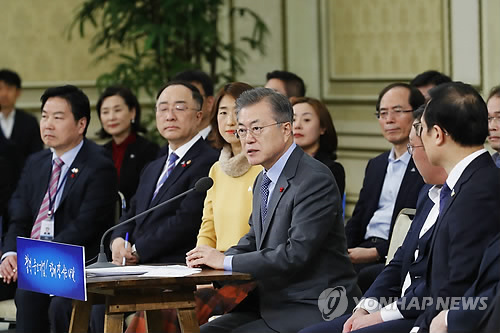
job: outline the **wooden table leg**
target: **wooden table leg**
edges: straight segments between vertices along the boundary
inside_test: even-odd
[[[177,313],[181,330],[182,333],[199,333],[200,331],[198,320],[196,314],[195,308],[186,308],[182,309],[177,309]]]
[[[106,313],[105,317],[104,328],[104,332],[109,333],[122,333],[123,331],[124,315],[123,313],[113,314]]]
[[[73,300],[73,306],[69,330],[70,333],[87,333],[88,329],[89,319],[90,321],[90,315],[92,304],[90,301],[86,302],[77,300]]]
[[[145,317],[146,328],[146,332],[161,332],[163,331],[162,324],[162,311],[160,310],[146,310],[144,315]]]

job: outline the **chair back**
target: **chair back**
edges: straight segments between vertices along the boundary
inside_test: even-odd
[[[397,250],[402,244],[410,227],[412,221],[416,211],[415,209],[405,208],[401,210],[396,219],[391,238],[386,260],[386,265],[393,259],[394,255]]]

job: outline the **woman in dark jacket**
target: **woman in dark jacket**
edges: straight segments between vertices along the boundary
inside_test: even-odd
[[[293,126],[294,142],[302,148],[306,153],[320,161],[329,167],[337,183],[341,197],[343,197],[345,189],[345,172],[343,167],[340,163],[336,162],[336,153],[338,142],[336,131],[331,116],[326,107],[323,103],[316,99],[305,97],[293,97],[291,100],[294,112],[294,119]]]
[[[158,151],[158,145],[149,141],[138,134],[144,131],[140,125],[140,115],[141,111],[140,106],[136,97],[128,88],[120,86],[111,86],[106,89],[100,97],[97,103],[97,111],[102,127],[99,133],[100,138],[113,138],[103,146],[110,151],[117,173],[119,184],[119,190],[124,196],[128,205],[136,191],[142,169],[151,161],[155,159]]]

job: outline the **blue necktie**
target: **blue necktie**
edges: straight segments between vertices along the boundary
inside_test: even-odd
[[[439,214],[441,215],[443,209],[450,198],[451,190],[446,183],[445,183],[442,188],[440,194],[440,201]]]
[[[263,174],[263,177],[261,185],[261,214],[262,226],[263,228],[264,224],[267,214],[267,201],[269,194],[269,186],[271,182],[271,181],[267,176],[266,174]]]
[[[176,152],[172,152],[169,157],[167,164],[167,170],[164,174],[157,186],[154,192],[152,200],[153,201],[161,188],[168,177],[171,173],[175,166],[175,163],[179,157],[174,153]]]

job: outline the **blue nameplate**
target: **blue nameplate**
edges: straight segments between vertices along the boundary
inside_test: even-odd
[[[36,292],[48,294],[85,301],[87,300],[86,285],[86,279],[84,266],[85,260],[84,247],[26,238],[21,237],[17,237],[18,288]]]

